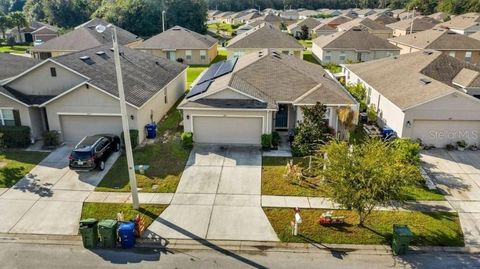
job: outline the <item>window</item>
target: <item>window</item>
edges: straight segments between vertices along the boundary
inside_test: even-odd
[[[3,126],[15,126],[15,120],[14,113],[12,109],[0,109],[0,125]]]
[[[472,52],[471,51],[467,51],[465,54],[465,62],[469,62],[467,63],[471,62],[472,54]]]
[[[341,51],[339,56],[339,60],[341,61],[345,61],[346,56],[345,55],[345,51]]]
[[[331,52],[330,51],[326,51],[325,53],[325,57],[324,58],[326,62],[332,61],[331,60]]]
[[[164,91],[164,103],[167,104],[168,102],[168,97],[167,88],[165,88]]]
[[[186,50],[185,55],[186,53],[186,58],[187,60],[191,60],[192,58],[192,51],[190,50]]]
[[[57,76],[56,69],[55,67],[51,67],[50,70],[51,75],[52,77],[56,77]]]
[[[389,51],[386,52],[386,57],[390,57],[393,56],[393,53]]]
[[[449,56],[454,57],[456,57],[456,52],[455,51],[451,51],[450,53],[449,51]]]
[[[206,58],[206,53],[207,55],[206,50],[200,50],[200,58],[201,60],[205,60]]]

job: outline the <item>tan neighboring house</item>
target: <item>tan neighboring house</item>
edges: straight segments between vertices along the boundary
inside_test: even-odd
[[[112,27],[107,27],[106,31],[102,33],[98,33],[94,28],[99,25],[107,26],[112,24],[100,19],[93,19],[83,24],[78,26],[73,30],[65,34],[50,40],[40,45],[36,46],[30,50],[34,58],[39,59],[46,59],[51,57],[55,57],[83,50],[109,43],[110,45],[112,42]],[[116,27],[119,44],[130,47],[134,47],[143,41],[141,38],[123,29]]]
[[[352,28],[360,28],[367,31],[372,34],[386,40],[386,39],[391,38],[393,34],[393,30],[383,25],[368,18],[358,18],[350,21],[337,26],[338,31],[346,31]]]
[[[475,64],[480,64],[480,41],[465,35],[464,35],[448,30],[436,28],[433,29],[415,33],[410,35],[396,37],[388,40],[393,44],[401,48],[401,54],[404,54],[419,51],[429,51],[433,50],[440,51],[451,56],[463,61]]]
[[[302,60],[304,47],[298,43],[296,39],[285,33],[268,23],[262,23],[262,24],[231,39],[226,47],[227,49],[228,56],[240,57],[241,56],[249,53],[256,52],[263,49],[272,49],[285,54],[290,54]]]
[[[450,16],[448,13],[443,12],[439,12],[435,13],[427,16],[441,22],[443,22],[447,19],[451,17]]]
[[[20,29],[20,35],[18,32],[18,28],[16,27],[10,29],[6,32],[6,36],[15,38],[15,43],[32,43],[36,41],[39,42],[45,42],[58,36],[58,29],[54,26],[50,25],[46,23],[35,21],[30,21],[27,26]]]
[[[449,29],[455,32],[460,34],[469,35],[480,31],[480,13],[468,13],[453,17],[449,21],[439,24],[439,27]]]
[[[314,18],[308,17],[296,23],[295,23],[288,26],[287,29],[288,33],[297,38],[301,37],[302,33],[302,27],[306,26],[308,28],[309,34],[309,39],[314,31],[312,30],[321,24],[321,22]]]
[[[407,34],[419,32],[431,29],[441,22],[429,17],[416,17],[408,19],[399,21],[395,23],[386,25],[389,28],[393,29],[393,37],[408,35]]]
[[[295,57],[267,50],[262,50],[238,58],[234,58],[211,66],[199,80],[179,106],[183,113],[183,124],[185,132],[193,132],[194,143],[260,145],[262,134],[269,134],[275,131],[287,131],[295,128],[303,119],[302,106],[311,106],[319,102],[327,106],[327,112],[324,118],[335,131],[340,134],[344,132],[338,121],[337,109],[342,108],[350,108],[354,113],[358,113],[358,104],[338,82],[331,74],[324,70],[321,66],[304,61]],[[218,74],[219,69],[225,71]],[[222,64],[229,68],[223,68]]]
[[[174,26],[166,31],[146,40],[134,48],[158,57],[163,57],[173,61],[179,61],[189,65],[208,65],[214,60],[217,55],[217,50],[218,40],[208,35],[203,35],[179,26]]]
[[[119,135],[122,131],[122,125],[113,56],[111,45],[107,44],[86,50],[48,59],[15,76],[0,86],[0,107],[7,108],[18,113],[21,125],[30,126],[32,139],[40,139],[44,132],[55,130],[60,132],[62,141],[71,142],[77,142],[85,136],[97,134],[108,133]],[[122,46],[119,46],[123,56],[121,62],[130,128],[139,130],[139,140],[143,140],[145,136],[145,124],[159,121],[178,100],[184,94],[186,87],[186,65],[173,62]]]
[[[338,16],[330,18],[325,19],[321,21],[322,23],[330,26],[336,28],[340,25],[348,22],[352,20],[352,19],[348,17],[341,15],[343,16]]]
[[[312,32],[313,36],[312,38],[314,38],[325,35],[330,35],[337,32],[337,29],[334,27],[330,26],[326,24],[321,24],[316,27],[312,29],[313,33]]]
[[[356,12],[357,16],[360,18],[364,18],[368,16],[372,15],[376,13],[373,9],[362,9],[357,11]]]
[[[444,147],[448,144],[454,144],[458,141],[463,140],[469,145],[480,143],[480,99],[467,94],[463,86],[477,88],[480,84],[479,71],[478,67],[471,65],[439,52],[417,52],[378,60],[371,62],[344,66],[344,74],[347,82],[352,84],[361,83],[367,88],[367,103],[375,105],[378,113],[378,122],[382,127],[387,126],[393,129],[399,137],[407,137],[421,140],[423,144]]]
[[[380,24],[385,25],[397,22],[398,20],[398,19],[391,16],[387,15],[384,13],[377,13],[367,17],[367,18]]]
[[[400,54],[400,49],[387,41],[364,30],[357,28],[353,28],[347,31],[338,32],[331,35],[320,36],[313,41],[312,52],[315,58],[322,63],[327,63],[331,62],[339,64],[345,63],[349,61],[354,62],[363,62],[392,56]]]

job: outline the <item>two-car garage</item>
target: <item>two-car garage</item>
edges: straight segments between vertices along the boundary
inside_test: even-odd
[[[243,116],[225,116],[221,115],[217,116],[205,116],[191,116],[191,125],[194,136],[194,140],[196,143],[219,144],[235,144],[258,145],[260,144],[263,126],[263,117],[259,116],[253,116],[247,117]]]
[[[114,134],[119,135],[122,131],[122,126],[121,117],[114,115],[110,116],[94,115],[59,115],[60,120],[62,137],[65,142],[76,142],[80,141],[84,137],[89,135],[100,134]]]

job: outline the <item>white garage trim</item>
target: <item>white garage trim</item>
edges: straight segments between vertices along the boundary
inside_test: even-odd
[[[261,118],[262,120],[262,134],[264,134],[266,133],[265,126],[265,117],[263,116],[259,116],[235,115],[221,115],[203,114],[205,115],[199,114],[190,115],[191,119],[190,121],[191,123],[191,129],[193,132],[194,128],[194,117],[208,117],[227,118]]]
[[[69,116],[105,116],[120,117],[121,115],[122,114],[110,113],[80,113],[62,112],[58,112],[57,115],[62,116],[62,115]]]
[[[178,107],[178,109],[185,110],[198,110],[221,111],[245,111],[243,112],[254,111],[256,112],[261,111],[267,111],[265,112],[272,111],[277,111],[277,109],[253,109],[235,108],[198,108],[186,107],[188,108],[182,107]]]

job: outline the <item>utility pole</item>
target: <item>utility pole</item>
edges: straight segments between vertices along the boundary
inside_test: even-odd
[[[166,12],[164,9],[162,12],[162,32],[165,32],[165,16]]]
[[[413,30],[413,25],[415,17],[415,8],[413,8],[412,19],[410,27],[410,34],[412,34]]]

